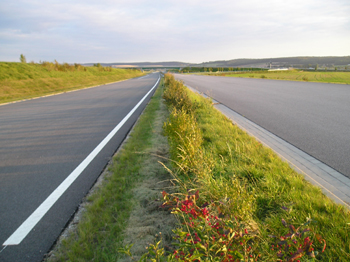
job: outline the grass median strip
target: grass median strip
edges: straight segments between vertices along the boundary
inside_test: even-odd
[[[177,182],[179,190],[176,194],[163,192],[165,202],[164,206],[170,208],[181,222],[175,230],[174,243],[175,248],[171,254],[154,245],[150,247],[149,258],[159,257],[169,261],[350,261],[350,241],[350,214],[344,207],[336,204],[324,195],[320,189],[310,184],[278,157],[275,153],[247,135],[213,107],[211,101],[189,91],[180,83],[175,81],[171,75],[167,75],[165,96],[171,109],[171,114],[165,126],[165,131],[168,137],[172,161],[176,161],[172,172]]]
[[[128,139],[113,159],[107,173],[106,177],[93,193],[87,197],[85,207],[75,229],[60,240],[56,248],[49,254],[48,261],[122,261],[125,255],[117,250],[128,244],[135,243],[132,249],[135,259],[143,254],[147,245],[153,242],[160,231],[167,239],[173,227],[170,213],[158,208],[162,204],[160,192],[169,187],[169,174],[157,160],[166,161],[168,150],[166,138],[162,134],[162,126],[167,116],[167,108],[161,103],[163,87],[161,83],[131,133]]]
[[[9,102],[68,91],[119,81],[144,75],[145,74],[138,70],[116,69],[107,67],[85,67],[77,64],[73,65],[44,62],[41,64],[35,64],[0,62],[0,104]]]

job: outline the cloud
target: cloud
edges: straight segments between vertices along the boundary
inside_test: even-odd
[[[350,45],[350,3],[345,0],[334,0],[331,4],[325,0],[298,0],[288,1],[270,0],[262,1],[258,0],[234,1],[219,0],[215,1],[180,0],[176,1],[155,0],[151,3],[145,0],[91,1],[63,1],[15,0],[0,3],[0,60],[18,60],[19,53],[26,53],[28,58],[32,56],[34,60],[63,60],[67,62],[85,62],[142,61],[177,60],[198,62],[210,60],[246,57],[269,57],[293,55],[349,55],[346,46]]]

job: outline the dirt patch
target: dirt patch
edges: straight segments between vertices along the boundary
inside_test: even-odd
[[[162,128],[167,116],[167,110],[163,102],[161,108],[155,122],[153,131],[154,135],[152,139],[154,145],[149,151],[144,153],[148,156],[144,163],[143,168],[139,171],[144,177],[143,181],[133,189],[134,197],[134,209],[130,216],[124,238],[124,245],[133,244],[131,251],[133,258],[128,257],[118,260],[123,262],[130,261],[137,261],[147,251],[146,247],[158,240],[160,235],[162,236],[162,242],[166,250],[171,246],[172,236],[172,229],[174,229],[177,221],[174,216],[168,211],[160,207],[163,204],[161,191],[173,192],[174,188],[171,182],[172,177],[160,163],[168,164],[167,161],[169,149],[166,137],[162,136]]]

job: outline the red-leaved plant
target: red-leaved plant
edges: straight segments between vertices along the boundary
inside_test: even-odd
[[[185,196],[183,200],[163,192],[165,202],[162,207],[171,208],[173,213],[179,216],[184,227],[174,230],[176,243],[174,243],[177,247],[169,259],[174,259],[178,261],[246,261],[257,260],[260,255],[255,252],[256,238],[256,233],[246,224],[234,217],[221,213],[220,203],[205,203],[199,206],[196,201],[199,197],[198,190],[195,194]]]
[[[301,261],[298,259],[306,255],[310,258],[314,258],[318,255],[319,251],[315,251],[315,244],[310,237],[314,236],[314,237],[322,247],[320,247],[322,253],[325,251],[326,245],[326,241],[318,234],[312,234],[311,229],[306,227],[313,221],[310,219],[305,223],[297,228],[295,228],[292,224],[288,224],[283,218],[281,223],[288,229],[288,233],[278,238],[272,235],[271,237],[276,238],[276,244],[271,246],[271,249],[277,251],[277,261]]]
[[[279,237],[271,235],[269,236],[275,239],[269,251],[263,250],[261,244],[262,240],[253,224],[242,221],[236,217],[223,212],[224,208],[224,203],[218,202],[206,203],[198,205],[199,194],[198,190],[195,194],[188,194],[181,198],[177,196],[169,194],[163,191],[164,202],[162,207],[171,210],[173,214],[177,215],[182,224],[182,226],[174,230],[175,248],[172,253],[166,255],[160,239],[156,244],[148,246],[148,252],[141,257],[140,261],[153,261],[157,262],[168,261],[221,261],[225,262],[232,261],[240,262],[263,261],[272,261],[299,262],[301,257],[314,258],[321,252],[325,252],[326,242],[320,235],[313,233],[311,229],[307,227],[313,221],[309,218],[307,222],[296,228],[282,219],[282,223],[288,230],[285,234]],[[131,256],[130,249],[131,245],[119,251]]]
[[[168,194],[163,191],[163,197],[165,201],[162,206],[165,208],[171,208],[172,212],[178,216],[184,226],[174,230],[177,247],[169,257],[169,261],[244,261],[258,261],[261,256],[258,248],[259,244],[258,233],[257,229],[231,215],[222,213],[223,208],[219,206],[223,204],[219,202],[206,203],[198,205],[199,194],[198,190],[195,194],[188,194],[182,199],[176,196]],[[324,246],[317,248],[324,252],[326,245],[326,241],[319,235],[313,233],[311,229],[306,227],[313,221],[310,219],[298,228],[296,228],[282,219],[282,223],[290,232],[280,237],[270,236],[276,238],[276,243],[271,246],[271,250],[275,261],[298,261],[301,257],[306,256],[313,259],[319,252],[314,250],[315,245],[311,239],[315,239]]]

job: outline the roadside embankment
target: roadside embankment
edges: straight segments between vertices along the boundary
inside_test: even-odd
[[[0,62],[0,104],[47,95],[95,86],[127,79],[144,75],[145,74],[138,70],[120,69],[116,69],[107,67],[85,67],[78,64],[74,65],[44,62],[40,64],[28,63],[20,63]]]

